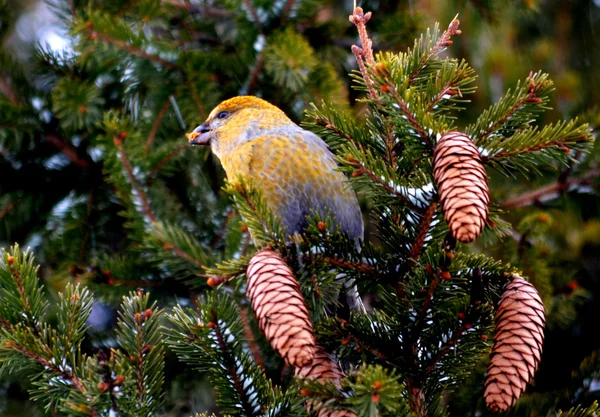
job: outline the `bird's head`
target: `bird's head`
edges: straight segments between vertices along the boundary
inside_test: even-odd
[[[252,96],[238,96],[222,102],[211,111],[205,122],[186,135],[191,145],[210,145],[217,157],[231,149],[236,145],[259,135],[266,130],[270,130],[284,125],[293,124],[283,111],[262,99]]]

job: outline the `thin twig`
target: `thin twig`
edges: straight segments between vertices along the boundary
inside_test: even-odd
[[[366,23],[370,20],[371,16],[371,12],[364,13],[362,8],[358,7],[355,7],[353,14],[349,16],[349,20],[356,26],[358,32],[362,47],[362,53],[368,65],[374,65],[374,60],[372,48],[372,42],[368,35],[366,28]]]
[[[156,222],[157,219],[149,203],[147,196],[145,192],[139,184],[138,181],[133,172],[133,169],[129,160],[126,154],[122,143],[117,141],[115,145],[117,148],[119,158],[123,166],[133,188],[137,193],[141,201],[143,211],[147,218],[152,222]]]
[[[283,8],[281,18],[281,23],[282,25],[286,22],[289,15],[296,1],[297,0],[287,0],[286,3]]]
[[[260,32],[260,30],[261,24],[259,16],[256,10],[252,4],[250,0],[242,0],[243,3],[246,7],[251,15],[252,19],[256,25]]]
[[[170,69],[173,69],[177,67],[174,63],[167,61],[160,57],[149,53],[144,50],[129,44],[121,40],[112,37],[112,36],[101,33],[94,30],[92,26],[89,26],[89,31],[90,35],[95,35],[99,39],[111,44],[132,54],[156,63]]]
[[[600,175],[600,169],[592,169],[581,177],[567,178],[525,193],[501,203],[501,208],[509,209],[531,205],[544,199],[555,196],[562,192],[567,191],[574,186],[589,184]]]
[[[149,132],[145,146],[145,152],[148,153],[157,133],[159,127],[170,106],[170,100],[166,99],[157,114]]]
[[[504,151],[482,158],[484,162],[490,160],[496,159],[505,158],[518,154],[529,153],[534,152],[553,147],[559,147],[565,149],[568,153],[569,149],[566,147],[565,143],[589,139],[589,136],[585,135],[582,135],[575,138],[565,137],[557,139],[553,141],[540,143],[540,144],[518,149],[508,149]]]
[[[256,90],[259,77],[261,72],[264,67],[265,62],[264,51],[264,45],[263,49],[260,53],[256,61],[256,63],[250,75],[248,86],[247,95],[253,95]]]
[[[14,201],[10,201],[1,211],[0,209],[0,220],[2,219],[17,207],[18,205],[22,200],[21,198],[18,199]]]
[[[16,106],[20,104],[20,101],[17,94],[7,78],[0,78],[0,92],[1,92],[10,100],[12,105]]]
[[[463,323],[458,330],[454,333],[452,337],[440,351],[434,357],[431,361],[430,365],[426,368],[424,374],[425,376],[429,375],[440,361],[448,352],[453,347],[455,347],[458,341],[464,332],[467,328],[467,323]]]
[[[368,176],[372,180],[383,187],[387,191],[395,197],[401,200],[403,204],[409,207],[413,210],[417,212],[423,214],[425,210],[411,202],[408,198],[391,186],[385,182],[378,176],[376,174],[369,170],[361,164],[355,164],[357,171],[355,172]]]
[[[188,149],[190,145],[186,143],[186,144],[181,145],[173,150],[155,164],[153,168],[149,171],[148,175],[145,181],[147,185],[151,184],[154,179],[160,171],[164,165],[165,165],[171,160],[176,157],[179,153],[186,149]]]
[[[90,162],[79,155],[77,149],[70,143],[66,139],[62,138],[55,134],[49,133],[44,136],[44,138],[47,142],[51,144],[65,155],[72,162],[79,167],[83,169],[88,169],[90,166]]]
[[[330,122],[321,118],[317,117],[314,120],[317,125],[322,126],[336,134],[337,136],[342,137],[353,144],[361,149],[366,151],[366,147],[347,133],[341,130]]]
[[[419,230],[410,249],[408,257],[410,260],[409,264],[412,268],[416,264],[422,252],[426,236],[428,231],[434,214],[435,214],[438,204],[436,201],[432,201],[423,216],[419,225]]]
[[[400,110],[405,116],[409,123],[412,125],[416,132],[426,145],[428,145],[431,149],[432,144],[430,139],[424,128],[416,119],[414,115],[410,110],[407,104],[404,100],[401,95],[396,88],[392,79],[388,77],[387,81],[388,81],[387,85],[389,88]]]
[[[248,320],[248,316],[246,310],[242,307],[240,307],[240,318],[242,322],[244,328],[244,332],[250,349],[254,357],[256,363],[261,369],[265,369],[265,364],[255,339],[255,337]]]
[[[447,30],[444,32],[440,38],[432,48],[428,54],[422,56],[418,66],[413,71],[409,77],[409,84],[415,81],[415,80],[420,74],[422,70],[426,67],[426,63],[433,57],[438,54],[441,50],[453,44],[451,37],[453,36],[462,34],[458,27],[460,23],[459,19],[454,19],[449,25]]]
[[[213,17],[224,18],[230,16],[230,12],[224,9],[220,9],[212,7],[205,7],[194,4],[187,2],[183,2],[175,0],[161,0],[161,3],[167,5],[183,10],[185,10],[191,13],[201,14],[209,17]]]

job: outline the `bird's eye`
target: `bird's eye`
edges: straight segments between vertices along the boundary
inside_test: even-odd
[[[226,118],[229,114],[229,112],[225,111],[221,111],[223,112],[220,112],[217,116],[218,119],[222,119]]]

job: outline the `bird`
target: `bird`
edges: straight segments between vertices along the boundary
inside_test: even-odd
[[[319,136],[297,125],[279,108],[260,98],[253,96],[237,96],[222,102],[213,109],[206,120],[187,135],[190,144],[209,146],[220,161],[229,182],[235,187],[243,183],[254,183],[266,205],[279,220],[287,236],[302,233],[309,225],[308,217],[316,215],[322,218],[330,214],[339,229],[357,242],[363,239],[364,225],[358,200],[345,175],[340,171],[332,153],[327,145]],[[355,289],[349,289],[347,296],[351,308],[361,309],[362,304]]]

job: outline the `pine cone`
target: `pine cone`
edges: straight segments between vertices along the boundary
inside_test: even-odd
[[[340,379],[344,376],[338,364],[324,348],[317,346],[313,359],[311,363],[301,368],[295,368],[295,376],[302,378],[306,378],[321,382],[331,381],[338,389],[341,389]],[[322,409],[317,413],[317,417],[356,417],[356,414],[350,411],[341,409],[336,410],[328,409]],[[320,402],[311,401],[307,401],[307,409],[310,414],[312,409],[319,406]]]
[[[490,199],[486,173],[479,152],[469,137],[458,131],[453,131],[445,133],[438,142],[434,150],[433,163],[434,178],[440,197],[445,219],[449,226],[453,236],[460,242],[468,243],[476,239],[482,231],[488,216],[488,206]]]
[[[506,286],[499,303],[496,319],[495,340],[487,373],[484,396],[488,408],[495,413],[511,408],[524,391],[528,382],[532,379],[540,360],[544,336],[543,331],[545,323],[544,307],[537,291],[532,285],[519,275],[515,274],[512,281]]]
[[[248,285],[247,294],[258,321],[259,327],[271,345],[285,361],[289,365],[295,367],[301,367],[307,364],[312,360],[315,350],[316,342],[313,331],[311,320],[298,283],[290,269],[278,253],[268,249],[264,249],[255,254],[250,260],[247,270]]]

